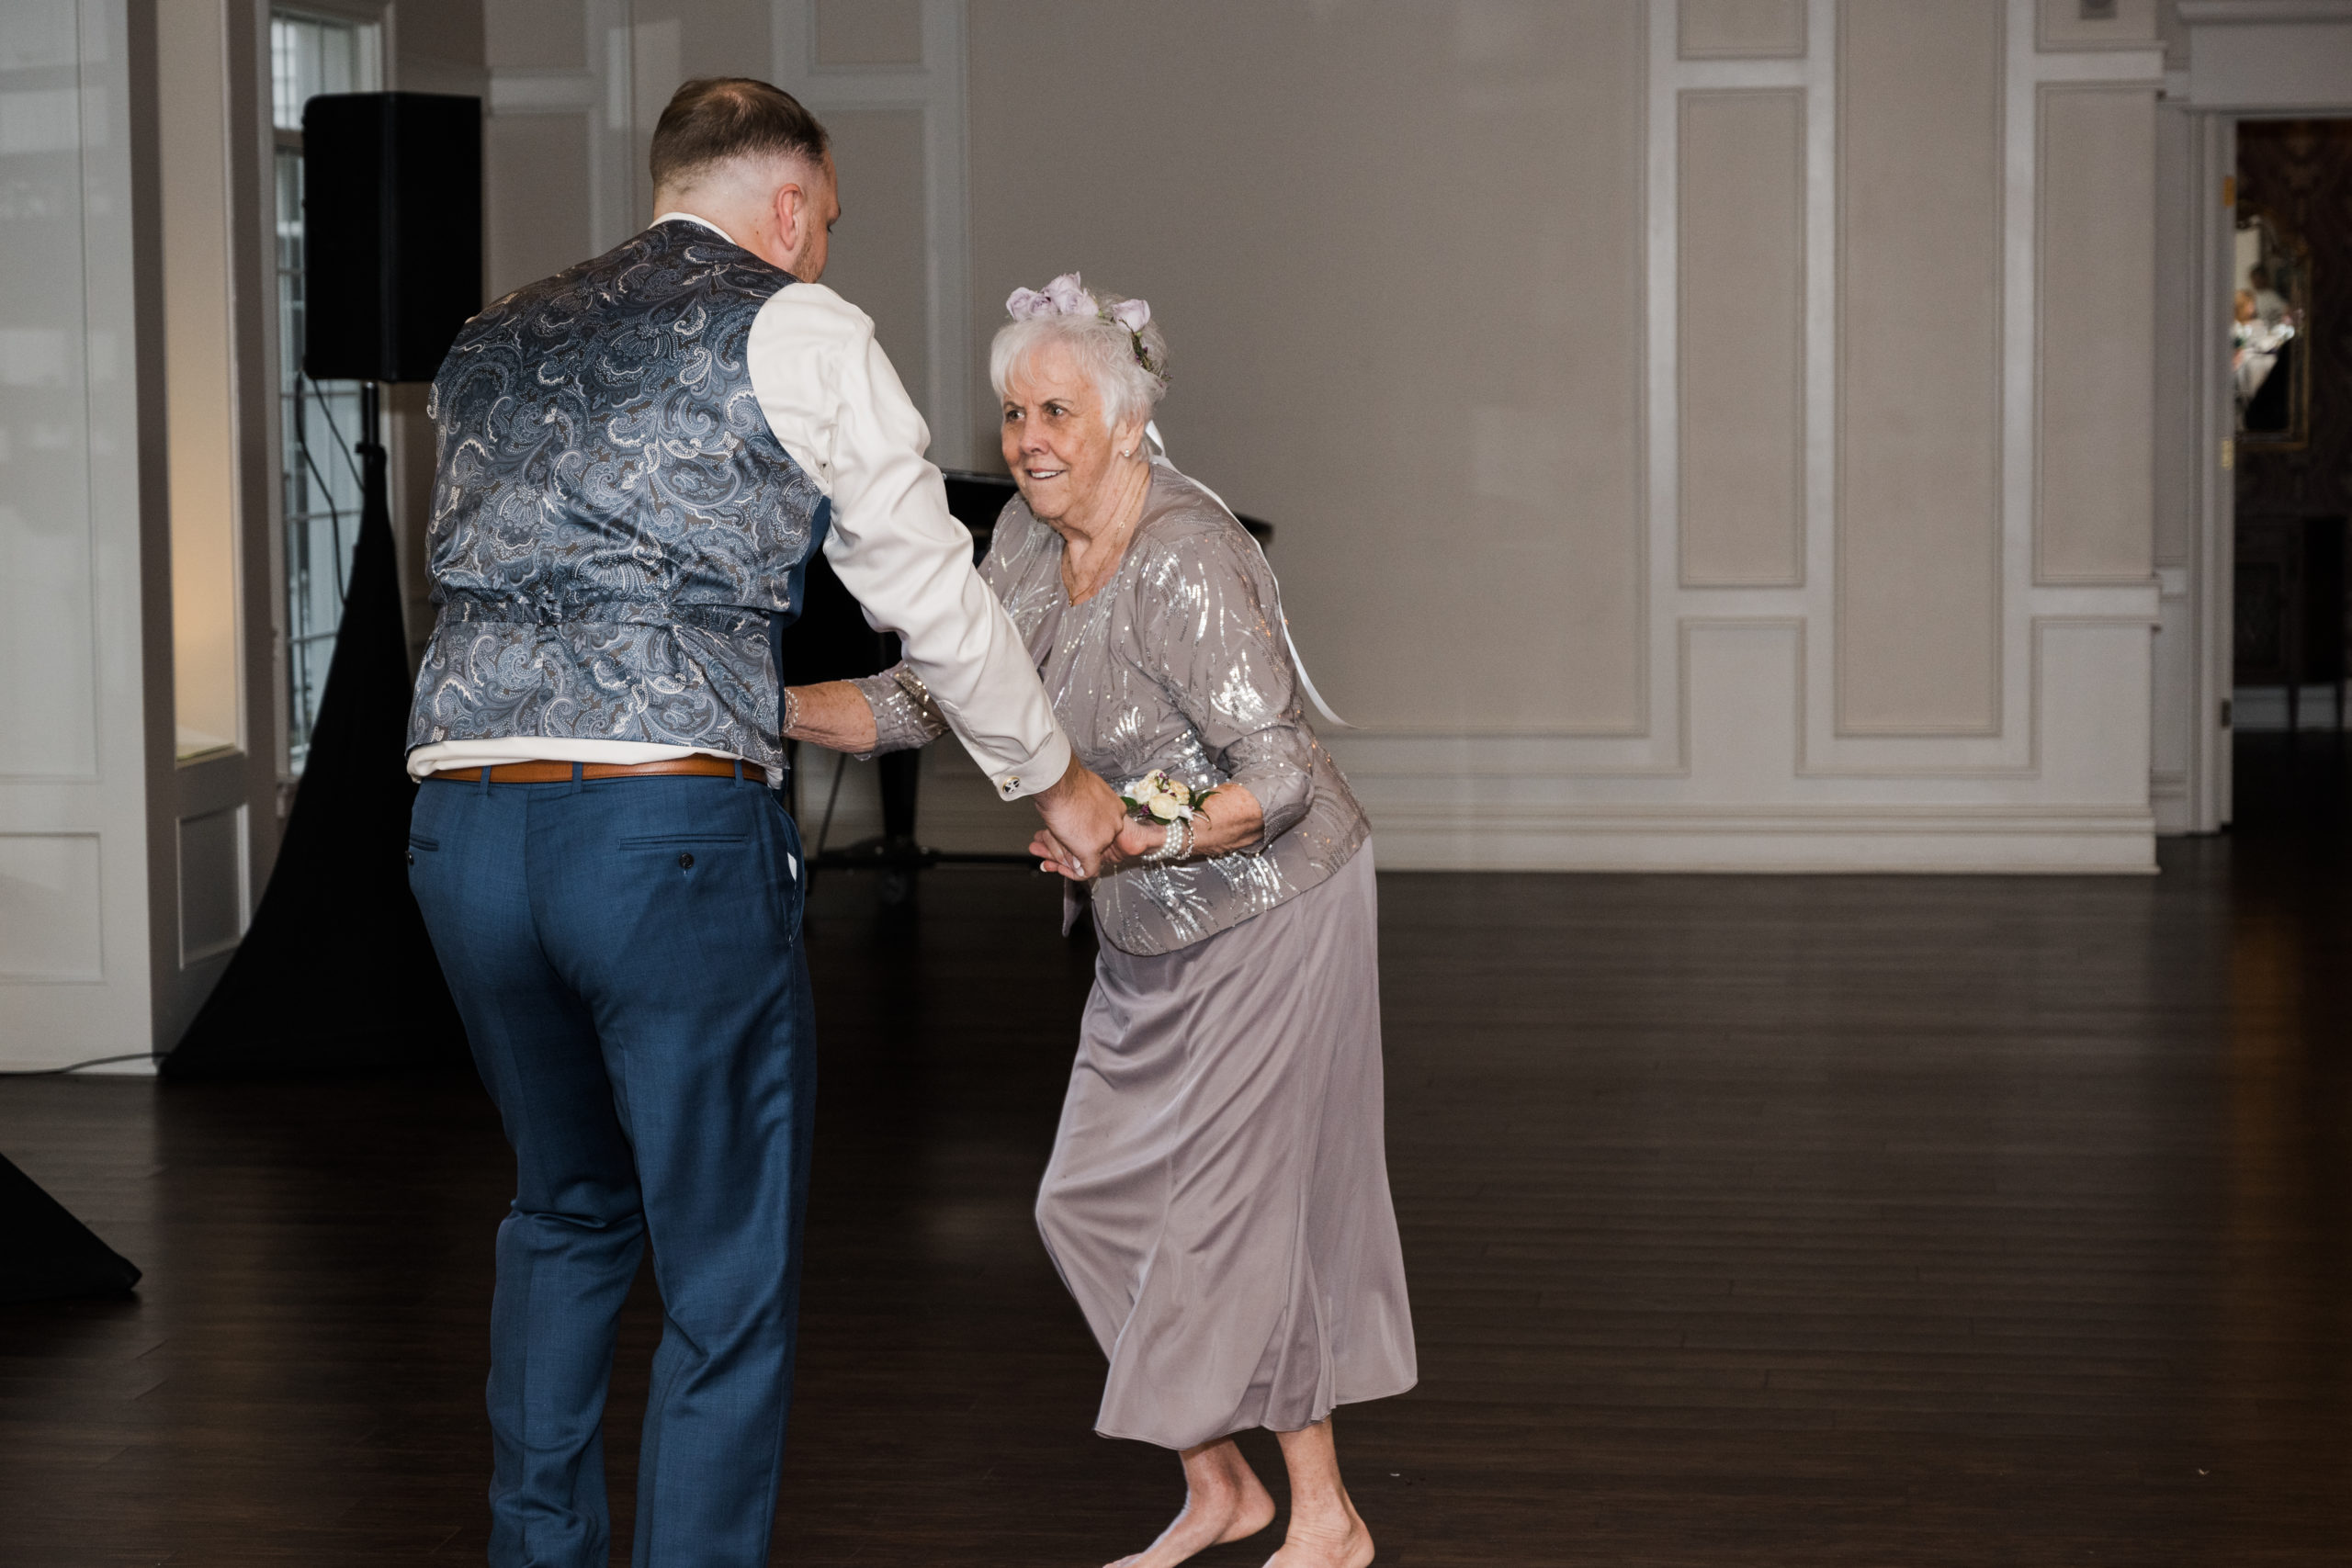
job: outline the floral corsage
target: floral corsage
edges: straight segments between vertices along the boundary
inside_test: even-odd
[[[1162,863],[1182,860],[1190,854],[1193,840],[1193,818],[1214,790],[1197,790],[1157,768],[1121,789],[1120,798],[1135,820],[1163,825],[1167,833],[1160,846],[1143,856],[1147,862]]]

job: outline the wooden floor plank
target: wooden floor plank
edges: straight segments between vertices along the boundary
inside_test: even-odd
[[[2115,1563],[2343,1564],[2352,1525],[2352,865],[2341,753],[2273,751],[2242,775],[2235,837],[2165,844],[2158,879],[1384,875],[1391,1162],[1422,1349],[1422,1388],[1340,1416],[1341,1455],[1386,1563],[1748,1565]],[[0,1081],[0,1148],[147,1271],[135,1301],[0,1307],[0,1565],[478,1562],[486,1539],[481,1395],[492,1232],[511,1179],[493,1114],[465,1078],[237,1086],[68,1080]],[[1020,873],[940,871],[900,909],[854,876],[818,888],[808,934],[825,1049],[800,1380],[775,1561],[796,1564],[1094,1564],[1148,1540],[1178,1498],[1167,1456],[1091,1435],[1101,1359],[1037,1245],[1029,1206],[1051,1139],[1091,957],[1055,932],[1055,890]],[[607,1438],[618,1540],[628,1540],[634,1443],[659,1306],[641,1280],[624,1326]],[[1204,1555],[1210,1568],[1263,1561],[1263,1540]],[[1244,1445],[1278,1483],[1270,1439]]]

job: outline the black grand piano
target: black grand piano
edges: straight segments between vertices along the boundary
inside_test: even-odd
[[[832,805],[838,796],[839,763],[826,779],[805,778],[795,755],[794,790],[811,870],[862,869],[883,872],[882,896],[887,903],[901,902],[911,893],[915,873],[940,863],[1028,864],[1026,855],[947,852],[923,847],[916,836],[922,751],[887,753],[877,761],[884,830],[881,835],[835,849],[827,844]],[[808,563],[802,615],[781,637],[782,674],[788,686],[865,676],[891,667],[900,658],[899,638],[868,626],[858,605],[820,554]],[[952,469],[944,471],[949,510],[973,534],[976,561],[986,553],[997,517],[1016,491],[1010,477]],[[1244,515],[1238,519],[1263,547],[1272,540],[1273,525]]]

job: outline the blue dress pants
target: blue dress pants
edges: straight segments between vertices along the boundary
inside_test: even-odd
[[[684,775],[582,782],[528,784],[428,780],[418,792],[411,834],[412,885],[517,1162],[516,1196],[498,1231],[488,1401],[494,1450],[489,1562],[496,1568],[605,1568],[610,1543],[600,1430],[619,1314],[649,1240],[664,1314],[641,1441],[634,1553],[636,1568],[752,1568],[766,1564],[791,1383],[815,1076],[813,1021],[799,931],[803,886],[797,829],[755,772],[751,779]]]

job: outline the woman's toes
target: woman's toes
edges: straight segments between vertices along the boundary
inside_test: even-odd
[[[1236,1520],[1242,1500],[1233,1494],[1201,1492],[1190,1496],[1185,1508],[1148,1551],[1117,1560],[1105,1568],[1171,1568],[1206,1548],[1252,1533],[1272,1519],[1271,1499],[1265,1518],[1245,1529],[1236,1529]]]

